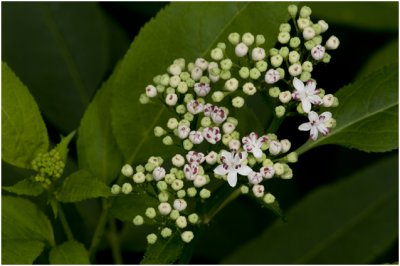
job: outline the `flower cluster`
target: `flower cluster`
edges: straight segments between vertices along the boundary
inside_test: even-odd
[[[175,59],[164,74],[155,76],[152,84],[147,85],[139,100],[142,104],[160,102],[174,114],[164,124],[154,127],[154,135],[162,139],[163,144],[180,146],[182,151],[166,161],[161,157],[150,157],[145,165],[137,165],[135,170],[128,164],[123,166],[121,171],[123,175],[132,179],[134,186],[129,181],[121,185],[114,184],[111,189],[113,194],[127,194],[134,193],[134,188],[145,190],[145,184],[151,184],[152,190],[146,192],[154,195],[159,201],[158,206],[150,207],[142,214],[135,214],[133,224],[140,225],[147,221],[156,221],[160,226],[157,233],[152,233],[147,236],[148,244],[154,244],[160,236],[167,239],[177,230],[184,242],[190,242],[194,236],[192,227],[202,222],[201,204],[210,197],[216,184],[226,182],[228,186],[239,189],[244,194],[250,193],[253,197],[260,198],[267,204],[273,203],[275,198],[268,190],[267,181],[272,178],[290,179],[294,176],[289,164],[297,162],[297,154],[291,150],[291,142],[287,139],[279,139],[275,132],[258,132],[241,128],[241,122],[237,115],[246,105],[246,99],[251,96],[263,95],[272,97],[276,105],[272,107],[279,121],[290,113],[308,117],[309,122],[301,124],[298,128],[302,131],[310,131],[310,139],[316,140],[319,132],[326,136],[336,124],[330,112],[316,113],[322,107],[334,107],[338,105],[338,99],[331,94],[325,94],[324,90],[316,87],[316,81],[311,78],[312,68],[320,62],[329,63],[331,56],[325,51],[337,49],[339,41],[335,36],[331,36],[322,47],[322,34],[329,28],[325,21],[311,22],[311,9],[305,6],[298,11],[296,6],[290,5],[288,10],[294,22],[280,24],[276,47],[266,51],[264,35],[231,33],[228,37],[228,43],[220,42],[210,52],[210,59],[198,58],[191,63],[182,58]]]
[[[34,181],[41,183],[43,187],[47,188],[51,185],[53,180],[60,178],[63,172],[65,165],[63,161],[60,156],[59,152],[55,149],[54,149],[46,153],[41,153],[37,155],[35,159],[31,163],[32,169],[37,172],[36,176],[34,177]]]

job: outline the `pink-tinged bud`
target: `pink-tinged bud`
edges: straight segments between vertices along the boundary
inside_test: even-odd
[[[199,144],[203,142],[204,138],[201,132],[199,131],[191,131],[189,134],[189,138],[192,143],[195,144]]]
[[[177,130],[177,134],[180,139],[184,139],[187,138],[190,132],[190,128],[188,126],[184,125],[179,125]]]
[[[262,197],[264,194],[264,186],[262,185],[254,185],[252,189],[253,192],[256,197]]]
[[[196,100],[192,100],[188,102],[186,108],[187,106],[187,110],[192,114],[197,114],[203,111],[204,107],[204,105]]]
[[[323,46],[319,45],[316,46],[311,49],[311,53],[312,57],[316,60],[320,60],[323,59],[325,52],[325,48]]]
[[[184,174],[187,179],[193,181],[195,179],[199,172],[199,167],[197,165],[193,165],[185,164],[184,167]]]
[[[227,116],[227,114],[224,109],[220,108],[216,106],[214,106],[214,108],[211,114],[211,118],[215,124],[220,124],[226,120]]]
[[[262,182],[263,178],[261,174],[261,173],[256,172],[252,172],[248,175],[248,179],[250,183],[256,185]]]
[[[275,173],[275,169],[271,166],[265,166],[261,168],[260,171],[263,177],[263,178],[268,179],[272,178],[273,177]]]
[[[205,97],[210,91],[210,85],[206,83],[195,83],[194,88],[194,90],[198,96],[203,97]]]
[[[164,178],[166,174],[166,173],[165,169],[159,166],[157,167],[153,170],[153,176],[155,181],[158,181]]]
[[[265,79],[266,83],[271,84],[276,83],[278,80],[279,82],[280,76],[278,71],[274,69],[269,69],[271,70],[268,70],[265,76]]]
[[[203,130],[203,135],[206,140],[210,143],[212,144],[216,144],[217,142],[221,140],[221,136],[220,129],[217,127],[208,127]]]

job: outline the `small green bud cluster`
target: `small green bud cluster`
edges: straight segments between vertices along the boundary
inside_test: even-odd
[[[56,149],[54,149],[46,153],[39,153],[36,157],[31,163],[33,170],[37,172],[36,176],[34,176],[34,180],[41,183],[46,189],[51,185],[54,180],[60,178],[63,172],[65,165],[59,153]]]

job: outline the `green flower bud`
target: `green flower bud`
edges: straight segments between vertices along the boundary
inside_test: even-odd
[[[169,84],[169,75],[167,74],[163,74],[160,78],[160,85],[164,86],[168,86]]]
[[[136,166],[136,169],[135,169],[137,173],[142,172],[142,174],[145,170],[146,169],[142,166],[144,165],[140,165]]]
[[[325,51],[322,61],[324,63],[329,63],[331,59],[331,56],[327,53]]]
[[[194,98],[193,94],[185,94],[184,98],[184,102],[187,103],[194,99]]]
[[[172,76],[169,81],[169,86],[173,87],[171,88],[176,88],[179,84],[181,81],[180,77],[178,76]]]
[[[240,136],[240,133],[237,131],[235,131],[230,134],[230,135],[232,139],[234,139],[239,140]]]
[[[224,134],[222,137],[222,141],[224,145],[228,145],[229,143],[232,139],[231,135],[229,134]]]
[[[139,184],[140,183],[146,182],[145,181],[146,177],[144,173],[143,172],[139,172],[134,175],[133,176],[133,180],[134,182]]]
[[[243,106],[245,102],[243,98],[239,96],[238,96],[232,99],[232,106],[236,108],[240,108],[243,107]]]
[[[283,57],[279,54],[276,55],[271,57],[271,60],[270,58],[272,66],[276,67],[275,68],[280,66],[281,65],[283,61]]]
[[[200,196],[202,199],[206,199],[210,197],[211,195],[211,191],[210,191],[207,189],[203,188],[200,192]]]
[[[285,70],[282,68],[277,68],[276,71],[278,71],[280,79],[284,79],[285,75]]]
[[[316,46],[316,44],[311,40],[309,40],[305,42],[304,45],[307,50],[311,50],[312,48]]]
[[[255,156],[252,156],[247,158],[248,163],[251,167],[255,165],[257,162],[255,158],[253,157]]]
[[[238,120],[236,118],[232,117],[228,117],[227,120],[227,122],[231,123],[235,126],[239,125],[238,124]]]
[[[293,5],[289,5],[288,7],[288,11],[291,17],[294,18],[296,17],[298,9],[297,6],[292,4]]]
[[[185,150],[191,150],[193,148],[193,144],[189,139],[185,139],[183,142],[183,146]]]
[[[228,38],[229,42],[233,45],[237,45],[240,41],[240,36],[239,34],[235,32],[236,33],[233,33],[229,34]]]
[[[299,37],[294,37],[290,39],[289,46],[292,48],[296,48],[300,46],[301,42],[301,41]]]
[[[258,61],[256,63],[256,68],[261,72],[265,72],[267,70],[268,64],[266,61],[262,60]]]
[[[245,67],[242,67],[239,71],[239,76],[243,79],[247,79],[249,76],[249,68]]]
[[[129,177],[133,175],[133,169],[131,165],[127,164],[126,164],[122,167],[121,172],[124,176]]]
[[[167,238],[171,236],[172,234],[172,230],[170,228],[166,227],[162,229],[160,233],[163,238]]]
[[[277,87],[273,87],[269,89],[269,94],[271,97],[276,98],[279,96],[280,92],[279,88]]]
[[[242,37],[242,41],[245,45],[246,43],[246,46],[251,46],[254,42],[255,38],[254,37],[251,33],[244,33]]]
[[[134,225],[139,226],[143,224],[144,222],[144,220],[142,216],[140,215],[138,215],[134,217],[133,222]]]
[[[302,30],[307,27],[310,26],[311,22],[308,18],[299,18],[297,21],[298,26],[300,30]]]
[[[318,35],[319,36],[314,36],[316,37],[312,38],[313,43],[316,45],[318,45],[322,43],[322,36]]]
[[[280,163],[276,163],[273,165],[274,171],[275,169],[275,174],[280,176],[281,175],[284,173],[284,165]]]
[[[222,70],[220,74],[220,77],[225,80],[229,79],[230,77],[231,79],[231,72],[228,70]]]
[[[181,190],[177,191],[177,197],[180,198],[184,198],[186,195],[186,191],[184,190]]]
[[[179,211],[178,211],[174,209],[173,209],[170,214],[170,218],[173,220],[176,220],[180,215]]]
[[[123,184],[121,189],[122,193],[127,194],[131,193],[133,188],[132,189],[132,185],[129,183],[125,183]]]
[[[190,78],[186,80],[186,82],[187,86],[191,88],[192,87],[194,86],[195,82],[196,81]]]
[[[287,157],[287,161],[290,163],[296,163],[298,160],[298,156],[296,152],[292,152],[288,154]]]
[[[281,176],[282,179],[291,179],[293,177],[293,173],[292,169],[288,168],[286,168],[284,172]]]
[[[308,18],[311,14],[312,13],[311,8],[307,6],[303,6],[300,10],[299,16],[302,18]]]
[[[157,235],[153,233],[148,235],[147,234],[147,238],[146,236],[148,244],[152,244],[156,243],[157,239]]]
[[[321,25],[317,23],[318,24],[314,24],[311,26],[314,30],[317,36],[318,35],[322,33],[322,29]]]
[[[217,48],[219,48],[223,50],[224,52],[226,48],[226,44],[224,42],[220,42],[217,44]]]
[[[230,79],[225,82],[224,89],[226,89],[228,91],[232,92],[237,90],[239,83],[237,79],[236,78],[232,78]]]
[[[157,85],[159,85],[161,77],[161,75],[156,75],[158,76],[153,77],[153,82]]]
[[[279,51],[279,53],[283,58],[287,58],[289,54],[289,48],[285,46],[283,47],[281,47]]]
[[[211,57],[212,59],[217,61],[222,60],[224,56],[223,51],[221,48],[216,48],[212,50],[211,53]]]
[[[219,76],[221,72],[221,69],[217,68],[219,67],[214,67],[212,68],[211,68],[209,73],[213,76]]]
[[[245,185],[242,185],[240,188],[242,194],[247,194],[249,191],[249,187]]]
[[[193,224],[197,224],[199,221],[199,216],[195,213],[193,213],[189,215],[188,218],[189,222]]]
[[[197,193],[197,189],[195,187],[191,187],[187,189],[187,195],[190,197],[195,197]]]
[[[184,114],[184,119],[188,121],[193,121],[194,117],[194,115],[189,112],[188,112]]]
[[[115,184],[111,187],[111,193],[114,195],[116,195],[120,193],[121,191],[121,187],[119,185]],[[40,182],[40,176],[36,176],[35,178],[35,182],[36,181]]]
[[[175,64],[179,65],[179,66],[181,69],[182,70],[186,69],[185,68],[185,59],[183,58],[177,58],[179,59],[175,59],[173,62],[173,64]]]
[[[289,41],[291,36],[290,35],[288,32],[280,32],[278,36],[278,41],[282,44],[287,44]]]
[[[300,58],[300,54],[296,51],[292,51],[289,53],[289,57],[288,58],[290,63],[293,64],[298,62]]]
[[[140,95],[139,100],[139,101],[141,104],[145,104],[149,103],[150,100],[149,97],[145,94],[144,93]]]
[[[337,107],[339,105],[339,101],[337,97],[334,97],[334,101],[332,105],[332,107]]]
[[[305,61],[304,63],[303,61],[302,68],[303,70],[308,72],[312,72],[313,70],[313,64],[309,61]]]
[[[211,117],[203,117],[201,120],[201,126],[203,127],[207,127],[211,126],[212,122],[210,118]]]
[[[248,82],[243,85],[243,92],[247,95],[254,95],[257,91],[257,90],[254,85],[253,83],[249,82]]]
[[[186,83],[187,82],[180,82],[177,87],[177,92],[182,93],[180,94],[184,94],[188,91],[188,87]]]
[[[303,71],[300,76],[300,80],[304,82],[305,82],[311,79],[311,73],[306,71]]]
[[[210,83],[210,79],[206,76],[202,76],[200,79],[200,83],[209,84]]]
[[[186,227],[187,227],[187,220],[185,216],[180,216],[176,219],[176,223],[177,227],[181,228],[182,229]]]
[[[215,91],[212,95],[211,97],[214,102],[220,102],[222,101],[224,97],[224,93],[220,91]]]
[[[168,145],[173,145],[173,141],[171,137],[169,136],[165,136],[162,141],[164,145],[170,146]]]
[[[190,78],[190,74],[187,72],[182,72],[180,75],[180,77],[182,81],[186,81]]]
[[[167,123],[167,127],[172,130],[176,128],[177,128],[178,124],[178,120],[175,118],[170,118]]]
[[[232,63],[231,59],[228,58],[223,60],[220,63],[221,69],[224,70],[230,70],[232,66],[233,63]]]
[[[145,214],[148,218],[152,219],[155,218],[156,214],[156,210],[152,207],[150,207],[146,209]]]
[[[158,181],[157,184],[157,188],[161,191],[167,190],[168,186],[166,182],[162,180],[160,181]]]
[[[285,115],[285,111],[286,111],[284,106],[280,105],[276,107],[275,108],[275,113],[278,118],[280,118],[284,116]]]
[[[269,53],[271,57],[276,55],[279,54],[279,50],[275,48],[271,48],[269,51]]]
[[[291,29],[291,27],[289,23],[282,23],[280,26],[279,30],[281,31],[279,32],[286,32],[290,33]]]
[[[158,126],[157,125],[154,129],[154,134],[156,137],[160,137],[166,134],[166,132],[162,127]]]
[[[249,75],[250,73],[250,78],[256,80],[254,79],[258,79],[261,75],[260,71],[256,68],[253,68],[251,69]]]
[[[167,202],[169,198],[169,194],[168,192],[164,190],[165,191],[161,191],[158,195],[158,198],[160,202]]]
[[[274,196],[270,193],[268,193],[264,195],[263,199],[265,203],[270,204],[274,202],[275,200],[275,196]]]
[[[181,239],[186,243],[187,243],[191,242],[194,237],[194,235],[192,231],[186,231],[181,234]]]
[[[256,35],[256,45],[259,46],[265,43],[265,39],[264,35]]]
[[[298,104],[296,108],[297,112],[300,114],[304,114],[305,113],[302,107],[302,104]]]
[[[165,86],[159,85],[158,84],[156,88],[158,93],[163,93],[165,90]]]
[[[177,191],[183,188],[183,184],[184,185],[182,180],[177,179],[173,181],[171,185],[172,188],[176,191]]]
[[[145,180],[149,182],[154,180],[154,178],[152,174],[148,173],[149,174],[146,174],[145,178],[147,179]]]

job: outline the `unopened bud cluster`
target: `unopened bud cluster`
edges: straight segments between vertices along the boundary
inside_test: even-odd
[[[242,121],[237,116],[247,104],[246,99],[251,96],[260,97],[264,94],[275,99],[274,111],[276,116],[283,119],[288,113],[294,111],[302,116],[308,116],[309,122],[299,125],[299,131],[310,131],[310,138],[316,140],[319,132],[326,136],[336,123],[330,112],[316,113],[320,107],[334,107],[338,105],[338,99],[331,94],[326,94],[324,90],[316,87],[316,81],[311,79],[311,74],[315,66],[320,62],[329,62],[331,56],[325,51],[337,49],[340,41],[333,35],[322,45],[322,33],[328,29],[328,25],[325,21],[311,22],[311,9],[303,6],[299,12],[297,6],[292,5],[287,9],[294,22],[280,24],[278,36],[255,35],[248,32],[241,34],[235,32],[228,35],[227,43],[221,42],[211,50],[208,58],[197,58],[191,63],[182,58],[174,59],[163,73],[154,77],[152,83],[146,86],[139,100],[143,104],[161,101],[171,112],[172,116],[154,127],[153,133],[166,146],[178,146],[182,150],[171,158],[151,156],[146,163],[133,167],[127,163],[121,169],[121,173],[132,180],[121,185],[114,184],[111,189],[112,194],[130,194],[152,187],[147,193],[153,193],[158,200],[158,205],[147,208],[144,213],[133,214],[133,224],[140,225],[150,220],[159,224],[158,231],[147,235],[148,244],[155,244],[159,238],[167,238],[176,233],[180,234],[182,241],[188,243],[194,238],[193,227],[202,221],[200,204],[214,195],[211,186],[226,181],[230,187],[239,187],[241,192],[263,200],[267,204],[273,203],[275,198],[268,190],[268,181],[273,178],[290,179],[294,176],[289,164],[297,162],[297,154],[291,150],[291,142],[287,139],[281,139],[272,132],[257,132],[253,129],[241,130]],[[265,46],[266,38],[277,38],[278,43],[276,48],[269,49]]]
[[[34,181],[39,182],[44,186],[42,187],[48,188],[52,183],[56,179],[60,178],[63,172],[65,165],[63,161],[60,156],[59,152],[55,149],[45,153],[39,153],[36,157],[31,163],[32,169],[38,173],[33,177]]]

